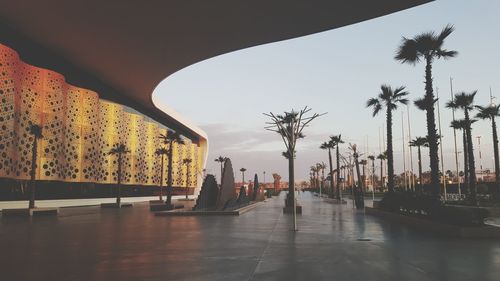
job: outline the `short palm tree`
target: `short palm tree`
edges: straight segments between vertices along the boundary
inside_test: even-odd
[[[469,192],[471,203],[476,204],[476,193],[477,187],[475,171],[475,161],[473,151],[473,145],[472,140],[470,111],[474,109],[474,98],[478,91],[474,91],[469,93],[462,92],[455,94],[454,98],[447,103],[446,106],[447,108],[456,109],[462,109],[464,112],[465,128],[467,143],[468,162],[469,168]]]
[[[376,98],[372,98],[368,100],[366,106],[373,108],[373,116],[376,116],[384,106],[386,110],[387,142],[387,149],[388,171],[388,188],[389,192],[394,192],[394,163],[393,156],[392,133],[392,111],[396,110],[399,104],[407,105],[408,99],[405,97],[409,94],[405,90],[404,86],[399,87],[393,90],[391,86],[385,85],[381,85],[381,91]]]
[[[312,165],[311,167],[310,165],[310,170],[313,176],[313,188],[318,188],[317,184],[318,184],[317,176],[318,170],[316,165]]]
[[[240,171],[242,174],[242,184],[244,187],[245,183],[245,180],[244,175],[247,170],[246,168],[241,168]]]
[[[168,154],[168,150],[163,147],[158,149],[155,152],[155,154],[161,157],[161,162],[160,181],[159,187],[160,191],[159,196],[159,200],[161,201],[163,200],[162,195],[163,197],[163,191],[164,173],[164,156]]]
[[[418,35],[412,38],[404,38],[396,53],[395,59],[403,63],[414,65],[424,59],[426,64],[425,73],[425,96],[421,99],[415,101],[415,105],[420,109],[426,111],[427,129],[427,133],[429,144],[429,149],[431,176],[432,192],[437,197],[440,191],[438,145],[438,141],[435,118],[434,107],[436,100],[433,91],[432,64],[435,59],[447,59],[455,57],[458,53],[454,51],[443,49],[444,40],[454,31],[454,27],[448,24],[438,35],[433,32],[426,32]]]
[[[409,145],[413,147],[417,147],[418,157],[418,163],[419,179],[421,190],[422,192],[423,190],[423,184],[422,167],[421,148],[422,147],[428,147],[428,141],[426,137],[417,137],[409,142]]]
[[[464,180],[465,188],[469,194],[469,167],[468,154],[467,135],[466,130],[467,126],[467,122],[463,119],[459,119],[451,122],[451,126],[450,127],[454,128],[456,130],[462,130],[463,147],[464,163]],[[475,120],[471,120],[471,124],[477,121]]]
[[[192,161],[192,159],[190,158],[185,158],[182,160],[182,164],[186,165],[186,183],[185,198],[188,199],[189,182],[190,172],[190,168]]]
[[[372,179],[371,179],[373,191],[375,190],[375,179],[374,181],[375,173],[375,167],[374,163],[376,158],[374,155],[369,155],[367,158],[372,161]]]
[[[384,162],[387,158],[387,152],[385,150],[385,152],[380,154],[376,157],[379,161],[380,159],[380,176],[381,190],[385,189],[384,188],[384,181],[383,166]]]
[[[320,187],[323,188],[324,188],[324,171],[326,168],[326,164],[323,162],[316,164],[318,171],[318,178],[320,182]],[[319,176],[319,171],[321,171],[321,179]]]
[[[168,130],[166,135],[160,134],[159,138],[162,140],[164,145],[166,145],[168,152],[168,164],[167,169],[168,167],[167,182],[167,199],[166,204],[170,207],[172,206],[171,199],[172,199],[173,179],[173,173],[172,169],[173,163],[173,147],[174,143],[181,145],[185,143],[180,133],[172,130]]]
[[[365,185],[366,181],[366,179],[365,168],[368,163],[369,162],[365,159],[363,159],[359,161],[359,164],[362,165],[362,169],[363,175],[362,173],[363,181],[363,186]]]
[[[218,157],[213,161],[218,162],[220,163],[221,171],[221,184],[222,182],[222,176],[223,172],[224,164],[227,158],[228,157],[220,156]]]
[[[330,136],[330,141],[333,147],[334,146],[336,149],[336,162],[337,170],[341,169],[340,168],[340,160],[339,145],[345,142],[342,139],[341,134],[338,135]],[[336,190],[336,197],[339,201],[340,197],[340,173],[337,173]]]
[[[29,128],[29,134],[32,135],[33,139],[32,148],[32,153],[31,168],[30,173],[31,193],[29,203],[29,207],[30,209],[35,208],[35,200],[36,178],[36,174],[37,164],[36,166],[38,155],[38,140],[43,138],[42,130],[43,130],[42,126],[36,124],[32,124]]]
[[[130,150],[128,150],[125,144],[121,143],[116,143],[111,149],[108,153],[108,155],[113,155],[117,156],[117,165],[118,163],[117,172],[117,194],[116,203],[119,207],[121,203],[121,182],[123,159],[123,155],[126,154],[130,153]]]
[[[332,192],[331,196],[332,194],[333,196],[333,189],[334,191],[333,182],[333,167],[332,162],[331,149],[334,149],[335,147],[335,146],[331,140],[330,140],[321,144],[320,148],[328,151],[329,166],[330,182],[330,192]]]
[[[495,117],[500,116],[500,105],[492,104],[488,106],[475,106],[480,111],[476,114],[476,118],[485,120],[489,119],[491,122],[493,142],[494,160],[495,170],[495,174],[496,184],[500,183],[500,169],[499,158],[498,137]]]

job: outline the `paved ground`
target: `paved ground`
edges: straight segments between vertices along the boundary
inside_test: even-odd
[[[434,237],[371,217],[355,211],[349,206],[341,206],[323,202],[307,193],[301,193],[299,197],[304,213],[298,220],[299,233],[290,232],[291,217],[281,214],[282,198],[270,199],[263,205],[238,217],[154,217],[148,210],[146,204],[136,204],[134,208],[101,210],[95,207],[73,208],[63,209],[59,218],[38,218],[31,220],[2,220],[0,226],[0,280],[190,280],[216,281],[259,280],[396,280],[466,280],[477,281],[500,280],[500,241],[484,240],[463,240]]]

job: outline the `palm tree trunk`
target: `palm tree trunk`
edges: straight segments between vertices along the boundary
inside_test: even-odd
[[[372,163],[372,184],[373,192],[375,192],[375,183],[374,179],[375,173],[375,168],[374,164],[375,160],[373,158]]]
[[[34,140],[33,139],[32,152],[31,170],[30,173],[30,187],[31,191],[29,203],[29,209],[35,208],[35,199],[36,179],[36,171],[37,151],[37,140],[36,136],[33,136]]]
[[[286,204],[286,206],[293,208],[295,199],[294,180],[294,161],[293,157],[288,157],[289,178],[288,194]]]
[[[383,161],[384,160],[380,159],[380,185],[382,192],[384,189],[384,184],[383,169]]]
[[[122,157],[121,152],[118,157],[118,165],[117,174],[118,172],[117,179],[117,196],[116,203],[119,207],[121,203],[121,183],[122,165]]]
[[[159,196],[159,200],[162,201],[163,191],[163,187],[162,189],[163,183],[164,166],[164,156],[165,155],[161,154],[161,168],[160,183],[160,187],[159,185],[160,191]]]
[[[221,162],[221,179],[220,184],[222,184],[223,174],[223,163],[221,160],[220,164]]]
[[[468,152],[467,138],[466,134],[466,130],[467,129],[463,128],[463,143],[464,163],[464,182],[465,188],[467,193],[470,193],[469,171]]]
[[[365,166],[363,163],[362,167],[363,175],[362,174],[363,185],[363,187],[366,181],[365,170]]]
[[[333,188],[334,190],[333,183],[333,176],[332,161],[331,150],[332,149],[328,148],[329,165],[330,177],[330,188],[331,196],[333,196]]]
[[[426,111],[427,123],[427,128],[429,148],[429,153],[431,174],[431,178],[432,194],[435,196],[439,196],[440,189],[439,170],[439,159],[438,152],[437,133],[435,121],[434,106],[434,100],[432,80],[432,57],[428,56],[426,58],[425,83],[425,92],[426,90],[425,98],[429,103],[429,107]]]
[[[493,116],[491,120],[492,121],[492,125],[493,143],[494,152],[495,172],[495,180],[497,184],[500,182],[500,166],[499,161],[500,163],[499,157],[498,138],[496,124],[495,118]]]
[[[336,158],[337,174],[336,191],[336,197],[339,201],[340,199],[340,172],[339,174],[340,168],[340,159],[339,146],[337,143],[336,148]]]
[[[420,188],[420,192],[423,192],[423,177],[422,168],[421,151],[421,147],[419,146],[417,146],[418,150],[418,164],[419,174]]]
[[[469,165],[469,169],[470,177],[469,175],[470,184],[470,188],[471,192],[470,192],[472,203],[476,204],[476,194],[477,192],[475,168],[475,161],[473,151],[473,147],[471,129],[471,125],[469,117],[469,114],[467,109],[464,110],[465,115],[465,119],[467,124],[467,138]]]
[[[171,142],[169,143],[168,156],[168,165],[167,184],[167,198],[166,205],[170,206],[171,205],[172,193],[172,186],[173,182],[172,175],[172,164],[173,158],[172,160],[173,150],[173,143]]]
[[[388,169],[387,174],[388,172],[388,191],[390,192],[394,192],[394,164],[393,155],[392,134],[392,113],[391,109],[387,109],[387,153]]]

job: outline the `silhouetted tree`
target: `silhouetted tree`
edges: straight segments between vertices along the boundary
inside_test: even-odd
[[[375,157],[374,155],[371,155],[367,157],[368,159],[372,161],[372,179],[371,179],[373,191],[375,190],[375,167],[374,163],[376,158]]]
[[[475,161],[473,151],[473,145],[472,140],[470,111],[474,109],[474,98],[478,91],[474,91],[470,93],[463,92],[455,94],[454,99],[450,101],[445,106],[452,109],[462,109],[464,112],[464,118],[466,125],[465,132],[466,130],[467,148],[468,155],[469,173],[469,192],[470,198],[471,203],[476,204],[476,198],[477,186],[475,170]]]
[[[38,157],[38,140],[43,138],[42,130],[42,126],[36,124],[32,124],[29,128],[29,134],[33,137],[32,148],[32,157],[31,161],[30,180],[30,194],[29,207],[30,209],[35,208],[35,204],[36,182],[36,175],[37,165],[36,165]]]
[[[467,135],[466,131],[467,123],[464,119],[458,119],[460,120],[456,120],[452,121],[450,127],[451,127],[457,130],[462,130],[463,147],[464,165],[464,171],[463,171],[465,190],[469,193],[470,193],[469,189],[470,185],[469,180],[469,167],[468,154]],[[471,120],[471,124],[477,121],[475,120]]]
[[[383,160],[384,162],[387,158],[387,152],[385,151],[385,152],[380,154],[376,157],[379,161],[380,159],[380,174],[381,190],[385,189],[384,188],[384,182],[383,165]]]
[[[366,106],[373,108],[373,116],[376,116],[384,106],[386,110],[387,134],[387,149],[388,171],[388,188],[389,192],[394,192],[394,161],[393,157],[392,134],[392,111],[396,110],[399,104],[407,105],[409,99],[405,98],[408,94],[405,90],[405,86],[402,86],[393,90],[390,86],[386,85],[381,85],[381,91],[378,96],[379,97],[368,99]]]
[[[188,199],[189,183],[190,170],[190,166],[192,162],[192,159],[188,158],[184,158],[182,161],[183,164],[186,165],[186,186],[185,195],[185,199]]]
[[[287,206],[293,207],[294,221],[294,230],[297,230],[296,220],[294,176],[294,163],[296,148],[296,144],[298,139],[304,138],[303,129],[315,119],[322,115],[315,113],[310,116],[305,116],[312,110],[306,106],[305,108],[297,112],[293,110],[286,112],[282,115],[278,114],[277,115],[271,112],[269,114],[265,113],[263,114],[270,118],[271,122],[266,122],[267,126],[265,128],[270,131],[278,133],[281,137],[285,145],[288,157],[289,175],[289,191],[287,199]]]
[[[172,199],[173,181],[173,173],[172,169],[173,163],[173,146],[175,142],[180,145],[185,144],[181,134],[179,132],[168,130],[166,135],[160,134],[160,138],[167,147],[168,153],[168,163],[167,186],[167,198],[166,205],[172,206],[171,199]]]
[[[476,118],[483,119],[483,120],[488,119],[491,121],[492,132],[493,142],[494,157],[495,173],[495,179],[497,184],[500,183],[500,171],[499,156],[498,139],[496,123],[495,117],[500,116],[500,105],[492,104],[488,106],[475,106],[480,111],[476,114]]]
[[[421,189],[422,192],[423,190],[423,186],[422,167],[421,148],[422,147],[428,147],[428,141],[426,137],[416,137],[416,138],[410,141],[409,144],[410,146],[417,147],[418,157],[418,162],[419,178]]]
[[[341,169],[340,168],[340,158],[339,145],[345,142],[342,139],[341,134],[338,135],[330,136],[330,141],[332,144],[336,149],[336,162],[337,170]],[[336,190],[336,197],[339,201],[340,199],[340,173],[337,173]]]
[[[395,59],[403,63],[407,63],[414,65],[424,59],[426,64],[425,73],[425,96],[415,101],[415,105],[420,109],[426,111],[427,127],[427,134],[429,145],[429,149],[431,176],[432,191],[435,196],[438,196],[440,189],[439,170],[438,141],[435,120],[434,105],[436,101],[433,91],[432,64],[435,59],[446,59],[455,57],[458,53],[454,51],[443,49],[444,40],[454,31],[454,26],[448,25],[437,35],[433,32],[426,32],[418,35],[411,39],[403,37],[402,42],[397,51]]]
[[[368,163],[366,159],[363,159],[359,161],[359,164],[362,165],[362,169],[363,173],[362,175],[363,179],[363,185],[365,184],[366,180],[365,167],[367,164]]]
[[[164,156],[168,154],[168,150],[163,147],[158,149],[155,152],[155,154],[161,157],[161,163],[160,182],[159,187],[160,191],[159,196],[159,200],[161,201],[163,200],[162,195],[163,197],[163,191],[164,173]]]
[[[320,148],[328,151],[329,166],[330,184],[330,189],[331,195],[329,196],[333,196],[333,192],[334,188],[333,183],[333,167],[332,162],[331,149],[334,149],[335,147],[335,146],[331,140],[328,141],[321,144]]]
[[[224,167],[223,166],[227,157],[221,156],[220,156],[213,161],[218,162],[219,162],[221,167],[221,182],[222,184],[223,169]]]
[[[123,155],[126,154],[130,153],[130,152],[125,145],[126,144],[120,143],[116,143],[108,153],[109,155],[113,155],[117,156],[117,194],[116,203],[119,207],[121,203],[121,182],[123,159]]]

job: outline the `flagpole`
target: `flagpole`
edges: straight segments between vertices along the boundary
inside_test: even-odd
[[[412,146],[409,146],[410,158],[411,179],[411,188],[414,192],[415,189],[414,174],[413,164],[412,151]],[[410,108],[407,104],[407,112],[408,130],[408,141],[409,143],[412,139],[411,136],[410,109]]]
[[[402,117],[401,121],[402,127],[402,141],[403,147],[402,145],[403,159],[404,178],[404,187],[406,191],[407,189],[407,184],[406,179],[407,181],[406,170],[406,158],[405,153],[406,155],[405,143],[404,124],[404,113],[405,112],[401,111],[401,115]]]
[[[447,199],[446,181],[444,167],[444,162],[442,146],[442,135],[441,126],[440,109],[440,105],[438,88],[436,88],[437,105],[438,117],[439,123],[438,121],[439,127],[439,134],[440,146],[441,164],[441,168],[442,176],[444,191],[444,200],[446,203]]]

